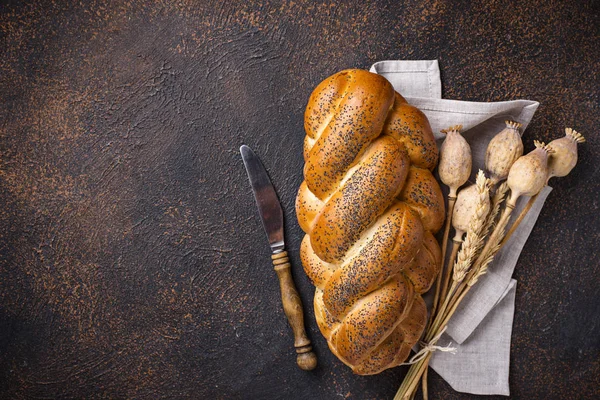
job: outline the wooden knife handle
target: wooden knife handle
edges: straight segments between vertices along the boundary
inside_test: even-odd
[[[312,349],[311,343],[305,331],[302,304],[291,275],[291,265],[286,251],[272,255],[273,264],[279,279],[284,311],[287,317],[294,334],[294,344],[297,354],[297,363],[300,368],[306,371],[314,369],[317,365],[317,358]]]

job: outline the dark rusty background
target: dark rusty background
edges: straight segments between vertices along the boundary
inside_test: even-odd
[[[598,398],[600,388],[599,182],[600,72],[600,7],[598,1],[444,1],[359,1],[316,3],[309,1],[163,1],[4,2],[0,17],[0,204],[0,398],[31,398],[388,399],[395,393],[407,367],[391,369],[375,377],[357,377],[331,355],[315,324],[311,299],[314,290],[302,272],[297,253],[301,236],[292,208],[302,172],[303,110],[312,88],[323,78],[345,67],[367,67],[381,59],[440,59],[446,98],[486,101],[526,98],[540,101],[540,107],[524,137],[526,150],[531,150],[533,139],[549,140],[561,135],[565,124],[583,132],[589,141],[580,148],[580,163],[570,176],[552,182],[554,188],[515,271],[519,281],[511,358],[511,389],[514,398]],[[305,304],[308,328],[320,358],[320,367],[310,374],[296,368],[291,334],[282,312],[276,278],[238,150],[244,142],[262,157],[282,200],[287,222],[286,232],[298,286]],[[431,398],[477,398],[455,392],[434,372],[430,373]]]

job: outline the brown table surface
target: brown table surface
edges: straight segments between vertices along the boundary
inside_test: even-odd
[[[568,177],[551,181],[554,189],[522,254],[515,275],[518,283],[511,357],[510,385],[513,398],[567,399],[600,397],[599,173],[600,85],[600,3],[596,1],[379,1],[314,2],[310,1],[160,1],[6,2],[1,6],[0,31],[0,398],[18,398],[391,399],[407,369],[395,368],[372,377],[358,377],[331,355],[315,323],[312,307],[313,288],[301,268],[297,252],[302,234],[294,215],[295,193],[302,179],[303,111],[312,88],[325,77],[347,67],[365,68],[382,59],[440,59],[444,98],[480,101],[533,99],[542,103],[524,137],[526,152],[533,148],[533,139],[548,141],[562,135],[565,126],[572,126],[587,136],[577,167]],[[237,148],[246,142],[262,157],[282,200],[295,279],[306,308],[306,322],[321,363],[317,370],[305,373],[295,366],[291,334],[282,312],[275,273]],[[478,398],[453,391],[437,374],[430,373],[430,398]]]

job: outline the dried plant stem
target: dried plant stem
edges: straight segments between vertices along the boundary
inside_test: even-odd
[[[429,353],[428,355],[423,361],[416,372],[416,375],[417,379],[413,379],[415,380],[408,386],[409,393],[413,393],[415,392],[420,380],[420,379],[417,378],[420,377],[428,367],[429,361],[431,357],[432,353]]]
[[[461,283],[456,285],[454,295],[450,296],[449,294],[445,307],[445,309],[451,310],[455,308],[458,304],[457,304],[461,299],[462,301],[461,294],[468,287],[468,283],[475,274],[475,269],[477,269],[477,265],[475,264],[472,269],[467,276]],[[439,318],[442,320],[444,318]],[[441,324],[441,321],[438,323]]]
[[[446,268],[446,275],[450,274],[452,264],[450,263],[446,265],[444,261],[445,261],[450,228],[453,211],[456,200],[456,189],[451,189],[451,192],[448,196],[448,208],[443,239],[442,243],[441,262],[441,267],[437,279],[435,295],[432,308],[431,316],[427,328],[431,325],[432,318],[435,314],[443,297],[440,295],[442,288],[442,275]]]
[[[409,369],[403,381],[394,398],[394,400],[403,400],[407,399],[410,392],[407,391],[408,387],[416,375],[416,372],[423,360],[422,360],[417,363],[413,364]]]
[[[456,299],[442,320],[441,319],[440,325],[442,328],[446,326],[460,303],[464,298],[470,289],[472,287],[467,285],[463,291],[459,294],[457,295]]]
[[[393,400],[407,400],[411,398],[415,391],[420,381],[420,379],[425,370],[428,366],[432,353],[429,353],[426,357],[411,366],[402,384],[396,394]]]
[[[531,197],[526,205],[512,225],[502,241],[499,247],[503,247],[510,238],[524,218],[525,216],[530,210],[536,201],[539,195],[539,193]]]
[[[453,246],[451,254],[449,259],[448,266],[444,279],[444,282],[442,286],[442,291],[440,299],[441,303],[445,299],[448,294],[450,283],[450,278],[453,273],[453,267],[455,263],[458,252],[463,241],[461,239],[460,241],[455,238],[453,240]]]
[[[422,392],[423,400],[428,400],[428,387],[427,383],[428,377],[428,368],[426,368],[423,374],[422,383]]]
[[[427,342],[437,335],[443,327],[442,322],[449,306],[451,302],[455,296],[454,295],[459,285],[456,281],[453,280],[449,289],[448,294],[438,312],[434,320],[430,329],[425,337],[425,341]]]

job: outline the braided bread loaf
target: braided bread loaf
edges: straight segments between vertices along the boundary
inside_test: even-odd
[[[430,288],[438,272],[441,257],[439,246],[433,235],[443,224],[445,209],[441,191],[431,172],[437,163],[438,153],[429,123],[423,113],[406,102],[384,77],[362,70],[344,70],[326,79],[312,92],[305,114],[304,180],[297,195],[296,208],[299,224],[306,234],[301,245],[301,258],[305,271],[316,287],[314,305],[317,323],[332,352],[359,375],[375,374],[402,363],[422,333],[427,317],[427,311],[421,295]]]

